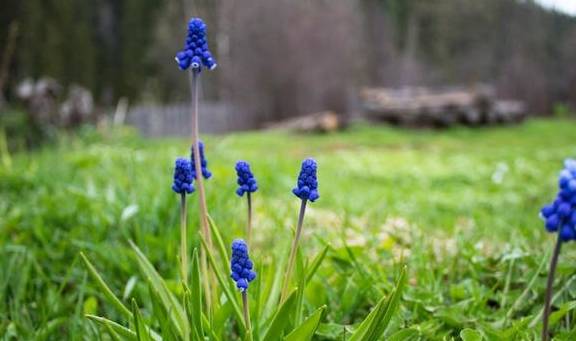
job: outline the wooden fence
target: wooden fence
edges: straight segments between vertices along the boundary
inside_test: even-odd
[[[175,104],[166,106],[152,105],[141,105],[129,108],[126,123],[137,128],[143,135],[151,137],[172,136],[186,136],[190,135],[191,129],[191,110],[189,104]],[[208,103],[204,102],[199,104],[199,119],[201,132],[206,133],[221,133],[252,128],[251,124],[244,119],[240,114],[233,111],[231,106],[220,103]]]

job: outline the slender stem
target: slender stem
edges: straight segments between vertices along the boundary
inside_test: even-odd
[[[246,327],[249,334],[251,331],[251,325],[249,313],[249,308],[248,301],[247,292],[245,289],[242,293],[243,311]]]
[[[249,192],[247,192],[248,221],[247,222],[247,231],[246,233],[247,237],[247,241],[249,245],[251,241],[252,223],[252,206],[251,193]]]
[[[188,280],[188,261],[187,242],[188,238],[187,229],[187,215],[186,194],[182,192],[181,196],[180,215],[180,220],[181,224],[180,228],[181,236],[181,254],[180,259],[181,257],[181,277],[185,284]]]
[[[190,75],[191,91],[192,101],[192,135],[194,154],[194,164],[196,179],[195,179],[199,194],[199,211],[201,230],[203,235],[207,242],[209,248],[212,249],[211,236],[209,230],[207,214],[207,210],[201,166],[201,159],[199,143],[200,140],[199,135],[198,110],[199,94],[199,72],[191,70]],[[211,280],[212,276],[209,273],[205,250],[201,250],[201,264],[203,272],[208,279],[203,281],[205,289],[206,306],[210,317],[211,315],[211,310],[212,292],[210,283],[214,281]]]
[[[283,287],[281,294],[281,303],[285,301],[290,281],[292,274],[298,246],[301,235],[304,217],[307,201],[306,199],[302,199],[298,220],[298,223],[295,237],[293,241],[289,258],[288,266],[286,270],[286,275]]]
[[[195,71],[191,71],[191,87],[193,108],[192,109],[192,134],[194,154],[194,165],[196,177],[196,182],[199,194],[200,223],[205,237],[208,242],[209,247],[212,247],[208,224],[207,211],[206,198],[203,180],[201,165],[199,126],[198,104],[199,102],[199,73]]]
[[[559,256],[562,244],[563,243],[559,235],[553,252],[548,275],[547,284],[543,317],[542,340],[545,341],[549,340],[548,328],[549,322],[549,316],[551,312],[552,295],[553,291],[553,284]]]

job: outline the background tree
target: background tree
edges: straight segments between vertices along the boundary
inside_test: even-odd
[[[212,1],[110,0],[81,1],[77,0],[4,0],[0,6],[0,50],[5,48],[10,22],[19,22],[22,29],[17,44],[16,56],[10,66],[11,75],[8,90],[25,77],[51,76],[66,85],[77,83],[91,89],[101,105],[113,105],[120,97],[128,97],[131,101],[178,102],[187,96],[187,81],[174,66],[172,60],[183,39],[181,27],[189,16],[198,15],[205,18],[212,33],[210,43],[222,68],[203,85],[206,99],[226,102],[247,119],[243,122],[248,126],[318,110],[348,111],[349,96],[362,86],[440,85],[494,83],[502,96],[525,100],[533,113],[547,113],[558,102],[576,106],[573,67],[576,18],[544,9],[531,1],[509,0],[432,0],[428,1],[398,0],[275,1],[253,0],[248,4],[227,0]]]

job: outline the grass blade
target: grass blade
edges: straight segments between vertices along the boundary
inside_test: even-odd
[[[211,341],[220,341],[221,339],[215,332],[214,330],[210,328],[210,323],[204,314],[202,314],[202,322],[204,329],[208,335],[208,339]],[[202,339],[203,341],[206,339]]]
[[[208,215],[210,229],[215,241],[218,248],[218,251],[223,262],[226,266],[231,263],[228,254],[228,250],[220,233],[218,228],[212,218]]]
[[[185,307],[189,323],[193,331],[193,335],[201,340],[204,336],[202,325],[202,287],[201,283],[198,250],[194,248],[191,263],[192,267],[191,276],[191,287],[188,289],[185,285]]]
[[[521,294],[512,305],[506,314],[506,318],[510,318],[512,315],[525,300],[526,297],[532,289],[536,282],[540,274],[544,268],[547,263],[549,255],[543,257],[537,269],[525,288]]]
[[[296,301],[296,295],[297,289],[294,289],[288,296],[284,303],[281,305],[273,319],[263,340],[280,340],[282,336],[284,330],[290,320],[290,315],[293,313]]]
[[[302,321],[304,295],[304,291],[306,286],[306,272],[305,267],[300,250],[298,250],[297,255],[296,270],[293,277],[298,281],[297,283],[296,304],[294,316],[292,321],[293,325],[299,325]]]
[[[108,333],[113,341],[122,341],[122,339],[118,333],[117,333],[107,324],[104,325]]]
[[[85,253],[80,252],[80,255],[84,262],[87,268],[90,275],[100,288],[105,296],[115,308],[127,318],[131,320],[132,316],[130,311],[114,294],[111,289],[110,289],[94,267],[84,254]]]
[[[306,275],[306,283],[308,283],[312,278],[323,261],[324,260],[329,248],[328,244],[314,259],[310,265]]]
[[[372,311],[359,326],[349,340],[354,341],[362,340],[363,341],[374,341],[379,339],[385,331],[395,311],[398,308],[403,289],[405,285],[406,271],[406,267],[403,267],[400,277],[395,288],[390,293],[387,297],[383,297]]]
[[[262,298],[267,298],[266,302],[262,305],[264,306],[259,318],[261,322],[261,325],[270,318],[273,314],[277,305],[283,280],[284,274],[282,271],[275,271],[275,269],[283,268],[287,259],[289,250],[285,249],[279,251],[280,257],[274,265],[274,263],[267,267],[266,268],[268,275],[263,283],[268,283],[262,290]]]
[[[158,321],[162,336],[163,339],[168,340],[178,340],[178,331],[172,320],[170,316],[170,312],[166,311],[161,299],[156,292],[151,286],[148,282],[148,291],[150,295],[150,299],[149,300],[152,304],[152,315],[156,321]]]
[[[253,338],[260,341],[260,323],[257,322],[260,320],[262,300],[262,283],[263,279],[262,264],[260,262],[255,265],[256,271],[258,275],[255,280],[253,284],[253,298],[254,296],[253,302],[255,303],[252,307],[252,314],[253,318],[252,331]]]
[[[139,267],[146,277],[149,283],[164,305],[165,311],[169,312],[172,320],[180,336],[184,339],[186,339],[189,333],[189,325],[183,307],[178,302],[175,297],[170,291],[162,278],[138,247],[132,242],[132,241],[128,241],[135,252]]]
[[[285,341],[302,341],[311,340],[319,325],[323,315],[326,309],[326,305],[319,308],[306,319],[301,325],[294,329],[291,333],[286,336]]]
[[[355,331],[349,340],[351,341],[368,340],[372,340],[366,337],[370,334],[370,329],[375,327],[379,319],[383,318],[384,312],[389,302],[389,298],[396,293],[394,288],[390,293],[388,297],[383,297],[369,314],[362,322]]]
[[[134,325],[136,332],[136,336],[138,341],[151,341],[151,339],[148,331],[149,329],[145,323],[136,302],[133,298],[132,303],[132,313],[134,317]]]
[[[403,291],[406,284],[406,267],[404,266],[402,270],[395,289],[394,293],[390,297],[389,303],[386,308],[384,316],[380,322],[375,324],[370,340],[372,339],[377,340],[384,333],[394,314],[399,307],[402,296]]]
[[[184,306],[188,319],[191,329],[190,339],[195,341],[199,341],[203,340],[202,334],[199,334],[199,329],[194,321],[194,315],[196,315],[193,308],[194,304],[194,300],[192,298],[191,290],[186,287],[184,289]]]
[[[110,328],[119,335],[126,340],[137,341],[137,336],[135,332],[115,322],[99,316],[91,315],[86,315],[86,317],[102,325]]]

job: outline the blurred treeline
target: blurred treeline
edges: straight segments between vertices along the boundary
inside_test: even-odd
[[[533,113],[547,113],[557,102],[576,106],[576,18],[543,9],[531,1],[521,0],[219,0],[187,0],[173,1],[151,0],[3,0],[0,5],[0,59],[3,54],[10,25],[17,22],[19,32],[5,92],[8,99],[13,98],[14,84],[27,77],[51,76],[66,85],[76,83],[91,88],[99,105],[114,105],[119,98],[126,97],[132,101],[177,102],[188,98],[187,78],[178,69],[172,58],[182,45],[188,16],[200,16],[208,23],[211,48],[219,63],[219,68],[204,79],[205,98],[230,103],[254,123],[327,109],[346,112],[356,90],[361,86],[463,85],[483,82],[495,85],[501,96],[525,100]]]

